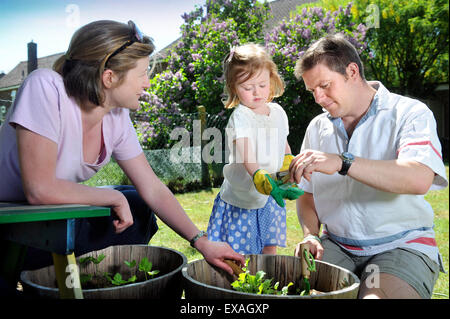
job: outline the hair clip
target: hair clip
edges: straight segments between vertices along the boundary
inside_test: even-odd
[[[228,63],[230,63],[234,55],[236,47],[235,46],[231,46],[230,44],[230,51],[229,56],[227,60]]]

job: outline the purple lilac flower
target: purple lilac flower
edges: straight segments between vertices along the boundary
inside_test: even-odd
[[[319,31],[321,31],[324,27],[324,25],[322,21],[318,21],[317,23],[316,21],[315,28]]]
[[[302,33],[302,37],[306,40],[309,40],[311,37],[311,30],[309,29],[304,29]]]
[[[306,16],[308,12],[307,8],[303,8],[302,11],[302,16],[305,17]]]
[[[319,7],[314,7],[316,8],[312,8],[312,13],[320,18],[324,17],[323,16],[323,9]]]

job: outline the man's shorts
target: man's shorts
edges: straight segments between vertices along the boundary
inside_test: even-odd
[[[375,255],[371,256],[356,256],[346,251],[330,239],[326,235],[321,238],[324,249],[324,254],[322,260],[345,268],[353,272],[359,277],[361,282],[366,282],[368,285],[373,284],[373,275],[378,272],[390,274],[399,278],[406,282],[415,289],[422,298],[426,299],[430,299],[432,294],[433,288],[439,276],[439,266],[426,255],[418,251],[405,248],[398,248]]]

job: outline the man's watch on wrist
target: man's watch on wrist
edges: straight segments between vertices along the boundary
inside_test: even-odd
[[[346,174],[347,176],[348,171],[354,160],[354,155],[348,152],[344,152],[340,154],[340,156],[342,160],[342,165],[341,169],[338,173],[345,176]]]

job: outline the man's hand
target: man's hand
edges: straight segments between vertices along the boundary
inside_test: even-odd
[[[289,169],[291,177],[296,183],[300,183],[301,177],[304,177],[306,180],[311,181],[311,176],[313,172],[320,172],[328,175],[332,175],[340,170],[342,166],[342,161],[341,157],[337,154],[333,154],[312,150],[304,150],[292,160]]]
[[[303,241],[297,244],[294,252],[294,256],[302,258],[301,255],[302,251],[301,253],[300,245],[304,243],[308,243],[311,254],[313,255],[316,260],[321,260],[323,256],[323,252],[324,250],[322,245],[319,241],[319,240],[315,239],[314,236],[306,236],[303,240]]]

